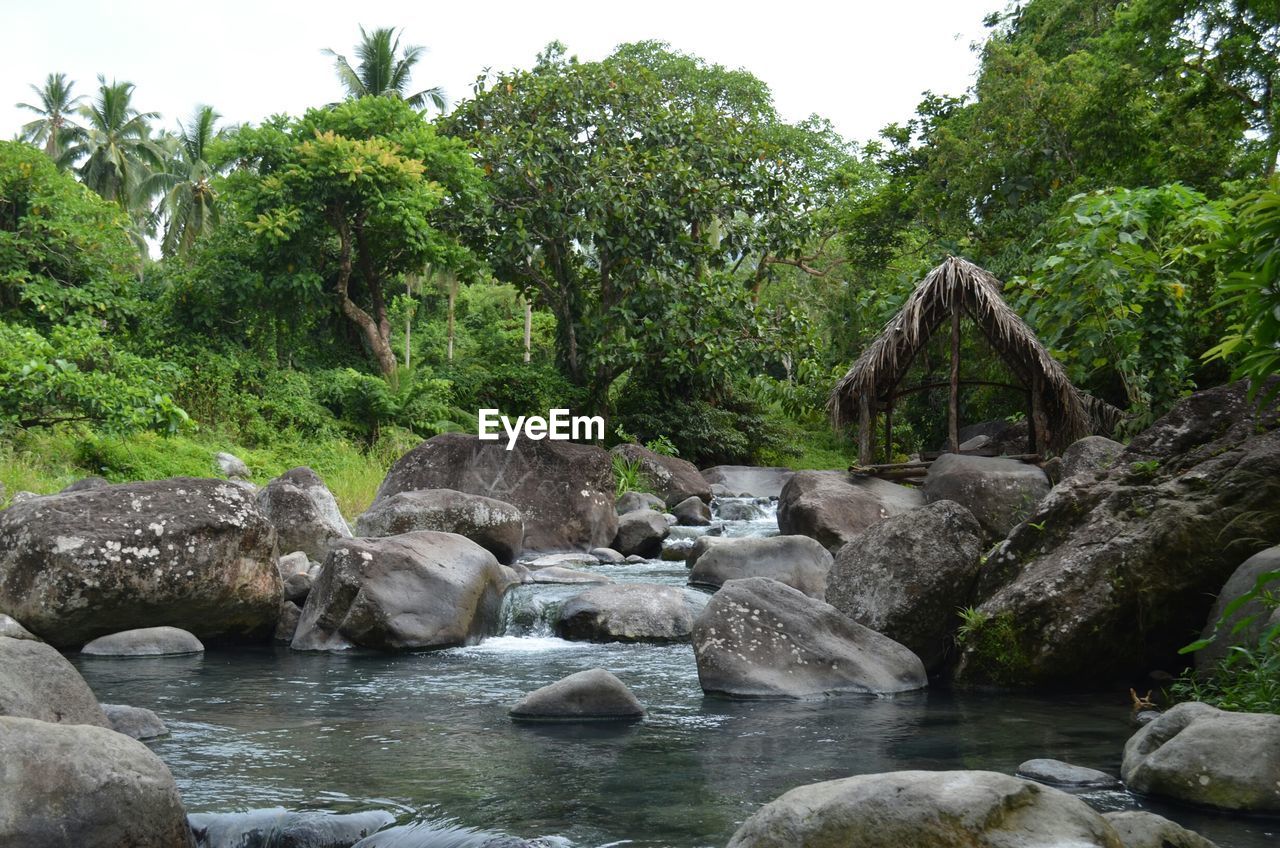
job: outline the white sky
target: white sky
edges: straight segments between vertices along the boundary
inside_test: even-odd
[[[164,127],[186,118],[196,103],[210,103],[230,121],[257,121],[279,111],[297,115],[307,107],[337,100],[341,93],[324,46],[350,55],[359,27],[404,26],[403,43],[426,45],[429,50],[414,72],[417,89],[442,84],[451,103],[466,97],[483,68],[529,67],[545,44],[557,38],[583,60],[603,58],[618,43],[657,38],[710,61],[751,71],[771,87],[782,116],[795,121],[815,112],[831,119],[847,138],[865,141],[886,123],[909,118],[923,90],[959,95],[970,85],[977,58],[969,47],[983,37],[982,17],[1004,6],[1006,0],[895,0],[891,2],[666,2],[457,2],[363,0],[300,2],[225,0],[194,4],[125,0],[0,0],[0,137],[12,138],[26,119],[14,103],[35,99],[27,85],[42,82],[50,71],[64,71],[77,83],[76,93],[91,95],[98,73],[136,83],[135,107],[161,113]]]

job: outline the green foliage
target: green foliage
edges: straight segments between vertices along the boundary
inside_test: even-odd
[[[1012,613],[1004,612],[992,617],[975,610],[964,610],[959,612],[962,620],[960,629],[957,633],[957,641],[965,647],[967,656],[966,661],[973,670],[970,676],[1000,685],[1018,685],[1024,681],[1024,676],[1029,660],[1021,644],[1019,634]]]
[[[629,459],[617,454],[611,454],[612,466],[616,482],[615,497],[619,498],[628,492],[635,491],[639,492],[650,491],[639,459]]]

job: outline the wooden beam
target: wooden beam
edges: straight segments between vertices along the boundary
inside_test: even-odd
[[[960,371],[960,313],[958,305],[953,310],[951,318],[951,354],[950,391],[948,407],[948,443],[951,451],[958,452],[959,446],[959,419],[958,414]]]
[[[897,398],[932,389],[947,387],[951,384],[949,380],[919,384],[893,392],[886,400],[891,401]],[[981,380],[959,380],[959,386],[986,386],[1007,389],[1014,391],[1026,392],[1026,386],[995,381]]]
[[[872,451],[872,428],[873,424],[869,397],[864,393],[859,400],[859,463],[866,466],[873,461]]]

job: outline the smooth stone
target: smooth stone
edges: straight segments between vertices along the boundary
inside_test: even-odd
[[[592,588],[568,600],[561,606],[555,628],[558,635],[565,639],[604,642],[688,642],[696,611],[692,598],[683,590],[661,584],[621,583]]]
[[[209,813],[191,814],[188,818],[198,848],[346,848],[394,823],[396,817],[387,811],[375,810],[344,814],[315,811],[292,812],[280,807],[229,813]]]
[[[586,565],[595,565],[600,562],[594,555],[581,553],[562,553],[544,555],[519,563],[524,567],[534,571],[545,568],[557,566],[568,567]]]
[[[710,524],[712,519],[712,514],[707,502],[695,496],[691,496],[675,504],[671,509],[671,513],[676,516],[677,524],[685,526],[706,526]]]
[[[34,635],[13,618],[6,614],[0,613],[0,637],[5,637],[17,639],[23,639],[35,641],[41,641]]]
[[[805,535],[816,539],[834,553],[864,530],[887,517],[912,510],[924,504],[924,498],[920,491],[874,477],[837,471],[801,471],[793,474],[781,492],[777,516],[781,535]]]
[[[1123,785],[1119,779],[1099,770],[1074,765],[1054,759],[1040,758],[1026,761],[1017,767],[1016,776],[1029,779],[1052,786],[1075,789],[1120,789]]]
[[[276,630],[273,636],[274,643],[287,645],[291,644],[296,634],[303,610],[300,605],[292,601],[283,601]]]
[[[215,468],[226,477],[247,479],[252,476],[249,468],[245,462],[235,455],[228,452],[217,452],[214,457]]]
[[[162,720],[152,710],[126,705],[102,704],[102,709],[106,715],[112,729],[134,739],[143,740],[155,739],[169,734],[169,730]]]
[[[71,663],[53,647],[41,641],[0,637],[0,716],[10,716],[63,724],[109,727],[107,718],[85,680]]]
[[[612,578],[604,575],[557,566],[553,566],[529,572],[529,578],[527,582],[545,584],[606,584],[615,582]]]
[[[689,585],[717,589],[729,580],[751,577],[766,577],[777,580],[814,598],[822,599],[827,587],[828,575],[834,558],[818,541],[806,536],[775,536],[771,537],[741,537],[727,538],[721,543],[709,547],[697,557],[688,577]]]
[[[1215,843],[1163,817],[1146,811],[1132,810],[1103,813],[1103,817],[1117,832],[1124,848],[1217,848]]]
[[[137,657],[144,656],[180,655],[204,652],[204,644],[190,632],[175,627],[161,626],[123,631],[94,639],[81,648],[81,653],[94,656]]]
[[[662,543],[668,534],[668,525],[661,514],[653,510],[644,510],[632,511],[619,516],[617,534],[611,546],[624,555],[636,555],[644,557],[656,557],[660,552]]]
[[[303,466],[291,469],[271,481],[256,494],[256,504],[277,529],[279,548],[288,551],[303,551],[312,560],[323,560],[332,541],[352,537],[350,528],[340,511],[334,496],[320,476],[310,468]]]
[[[647,492],[629,491],[618,497],[616,504],[617,514],[622,515],[630,512],[649,509],[661,512],[665,509],[665,502],[662,498]]]
[[[632,692],[613,674],[601,667],[576,673],[526,695],[509,712],[513,718],[524,720],[634,720],[644,717],[645,711]]]
[[[510,564],[522,554],[525,529],[521,512],[515,506],[494,498],[447,489],[431,489],[401,492],[378,500],[356,520],[357,535],[367,537],[382,537],[420,530],[431,530],[459,534],[490,550],[501,563]]]
[[[600,562],[604,564],[613,564],[622,563],[625,558],[623,554],[611,548],[603,547],[592,549],[589,553],[593,556]]]
[[[954,501],[970,511],[991,539],[1001,539],[1032,513],[1051,488],[1047,474],[1035,465],[1004,457],[983,457],[948,453],[941,456],[929,466],[922,489],[926,501],[931,503],[943,500]]]
[[[305,574],[310,571],[312,561],[304,551],[294,551],[278,557],[277,566],[282,580],[286,580],[293,575],[298,573]]]

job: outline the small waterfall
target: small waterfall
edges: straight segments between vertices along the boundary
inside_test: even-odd
[[[499,618],[498,635],[524,637],[554,637],[554,624],[561,606],[565,600],[589,587],[583,586],[568,587],[551,584],[527,584],[514,587],[504,596]]]

